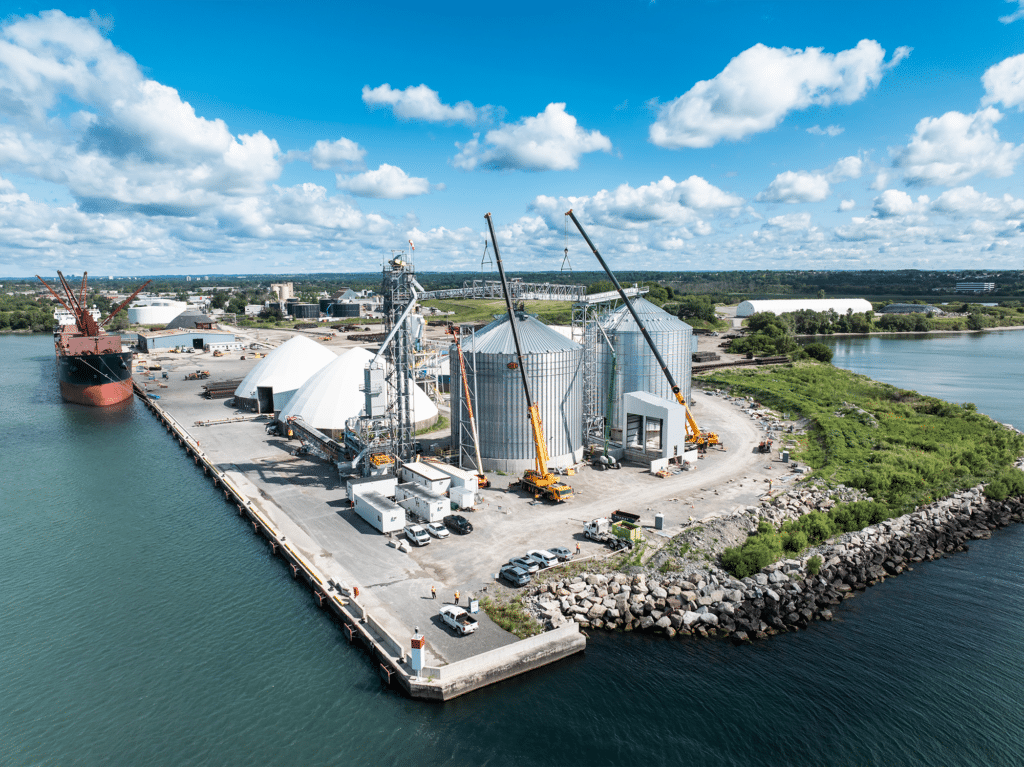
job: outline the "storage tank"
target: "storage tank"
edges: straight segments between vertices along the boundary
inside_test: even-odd
[[[163,326],[170,322],[187,308],[187,303],[169,300],[152,300],[147,303],[130,306],[127,310],[129,323],[134,324]]]
[[[331,316],[336,317],[357,317],[361,316],[361,307],[359,303],[344,302],[334,303],[331,307]]]
[[[320,312],[324,314],[330,314],[330,308],[333,303],[333,299],[327,298],[318,299],[318,303]]]
[[[502,317],[461,341],[467,365],[467,378],[473,402],[480,439],[480,451],[484,469],[518,473],[535,466],[535,449],[511,327],[507,317]],[[550,458],[549,468],[561,468],[579,461],[582,456],[582,347],[553,330],[535,317],[518,314],[522,349],[532,394],[539,407]],[[450,351],[453,444],[460,455],[473,455],[469,420],[461,405],[463,392],[458,354],[453,345]]]
[[[623,305],[600,320],[601,325],[615,349],[615,374],[610,417],[614,440],[622,439],[614,432],[624,428],[621,404],[623,394],[636,391],[643,391],[668,400],[676,401],[665,375],[627,307]],[[686,399],[689,403],[691,391],[692,353],[693,332],[690,326],[643,298],[635,298],[633,304]],[[612,357],[604,338],[599,335],[595,342],[599,399],[602,412],[608,402]]]
[[[306,303],[295,303],[290,305],[290,312],[295,319],[318,319],[320,312],[318,304]]]

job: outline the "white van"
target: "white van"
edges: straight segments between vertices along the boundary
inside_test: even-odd
[[[540,567],[543,568],[550,567],[558,563],[558,560],[556,556],[547,550],[531,550],[527,552],[527,556],[537,562]]]
[[[404,534],[409,541],[415,545],[420,546],[425,545],[430,543],[430,536],[425,528],[420,525],[407,525],[404,529]]]

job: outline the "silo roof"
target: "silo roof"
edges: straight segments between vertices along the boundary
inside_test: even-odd
[[[307,381],[318,371],[337,359],[336,355],[324,346],[304,336],[296,336],[270,352],[248,374],[235,391],[236,396],[247,399],[256,399],[258,386],[271,387],[277,393],[295,391]]]
[[[517,314],[519,332],[523,355],[530,354],[572,351],[576,351],[582,348],[579,344],[565,337],[535,317],[522,314]],[[507,354],[514,355],[516,351],[511,326],[507,316],[503,316],[489,324],[475,334],[464,337],[462,344],[464,353],[493,354]]]
[[[632,304],[649,332],[678,332],[683,331],[692,332],[691,326],[647,300],[639,297],[632,300]],[[609,314],[601,324],[607,332],[639,332],[639,327],[626,306],[624,305]]]

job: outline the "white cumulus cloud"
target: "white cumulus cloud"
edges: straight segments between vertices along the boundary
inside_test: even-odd
[[[1013,13],[1000,17],[999,21],[1004,24],[1010,24],[1024,17],[1024,0],[1005,0],[1011,3],[1017,2],[1018,8]]]
[[[830,183],[859,178],[862,172],[863,162],[860,157],[850,156],[841,159],[828,171],[809,172],[805,171],[786,171],[777,175],[770,185],[755,198],[760,202],[799,203],[821,202],[831,194]]]
[[[469,101],[462,101],[452,105],[442,103],[438,92],[423,84],[402,89],[393,89],[387,82],[375,88],[364,86],[362,90],[362,100],[371,108],[391,107],[396,116],[405,120],[420,120],[428,122],[443,122],[473,124],[480,119],[485,119],[491,109],[490,105],[477,108]]]
[[[897,48],[889,62],[885,63],[885,52],[876,41],[864,39],[856,47],[835,54],[825,53],[819,48],[771,48],[760,43],[737,55],[714,79],[698,82],[685,94],[663,105],[650,129],[650,140],[657,145],[669,148],[707,148],[723,140],[736,140],[774,128],[789,112],[815,105],[848,104],[858,100],[879,83],[885,73],[911,53],[908,47]]]
[[[366,154],[366,150],[353,141],[344,137],[332,142],[324,140],[317,141],[313,147],[307,151],[290,150],[285,156],[285,161],[302,160],[308,161],[315,170],[326,170],[330,168],[342,166],[361,165]]]
[[[840,212],[845,212],[853,209],[856,205],[855,200],[850,199],[848,200],[843,200],[839,203],[838,210]]]
[[[885,218],[905,216],[916,213],[920,213],[927,207],[929,200],[927,196],[921,195],[916,202],[904,191],[892,189],[887,189],[874,200],[874,212],[880,218]]]
[[[893,166],[901,170],[906,183],[911,184],[952,186],[980,173],[997,178],[1011,175],[1024,147],[1001,141],[994,125],[1004,116],[992,106],[971,114],[950,111],[937,118],[926,117],[918,122],[914,136],[905,148],[894,152]]]
[[[478,134],[468,142],[455,144],[461,150],[452,161],[456,167],[469,170],[479,167],[490,169],[514,169],[532,171],[577,169],[582,154],[598,151],[611,152],[612,142],[597,130],[587,131],[578,125],[576,118],[566,112],[564,103],[551,103],[535,117],[527,117],[514,124],[503,124],[498,128],[488,131],[481,142]]]
[[[426,178],[411,177],[398,167],[387,164],[381,164],[378,169],[351,176],[337,175],[337,187],[355,195],[365,197],[396,200],[428,193],[431,186]]]
[[[976,190],[969,185],[944,191],[932,204],[932,210],[958,217],[987,217],[1006,218],[1024,216],[1024,200],[1015,198],[1008,194],[995,198]]]
[[[845,129],[839,126],[833,125],[829,125],[823,129],[819,125],[815,125],[810,128],[806,129],[806,132],[813,135],[826,135],[832,137],[837,136],[844,132]]]
[[[1018,111],[1024,108],[1024,53],[1005,59],[989,68],[982,76],[982,81],[986,94],[982,100],[982,105],[991,105],[1001,102],[1008,108],[1017,107]]]

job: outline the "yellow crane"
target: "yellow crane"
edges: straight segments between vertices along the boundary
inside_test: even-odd
[[[563,502],[572,498],[574,494],[572,487],[558,479],[547,467],[549,457],[538,404],[533,400],[523,358],[516,315],[510,295],[494,231],[490,213],[486,213],[486,217],[494,250],[494,258],[498,269],[516,350],[517,360],[515,366],[520,372],[528,408],[528,416],[530,421],[535,448],[535,468],[526,470],[520,481],[521,487],[536,497],[543,497],[555,502]]]
[[[596,257],[617,290],[640,330],[663,372],[676,399],[685,408],[687,439],[702,450],[710,446],[720,444],[719,436],[714,432],[701,430],[693,416],[682,392],[640,317],[612,271],[594,245],[571,209],[564,215],[569,216]]]

